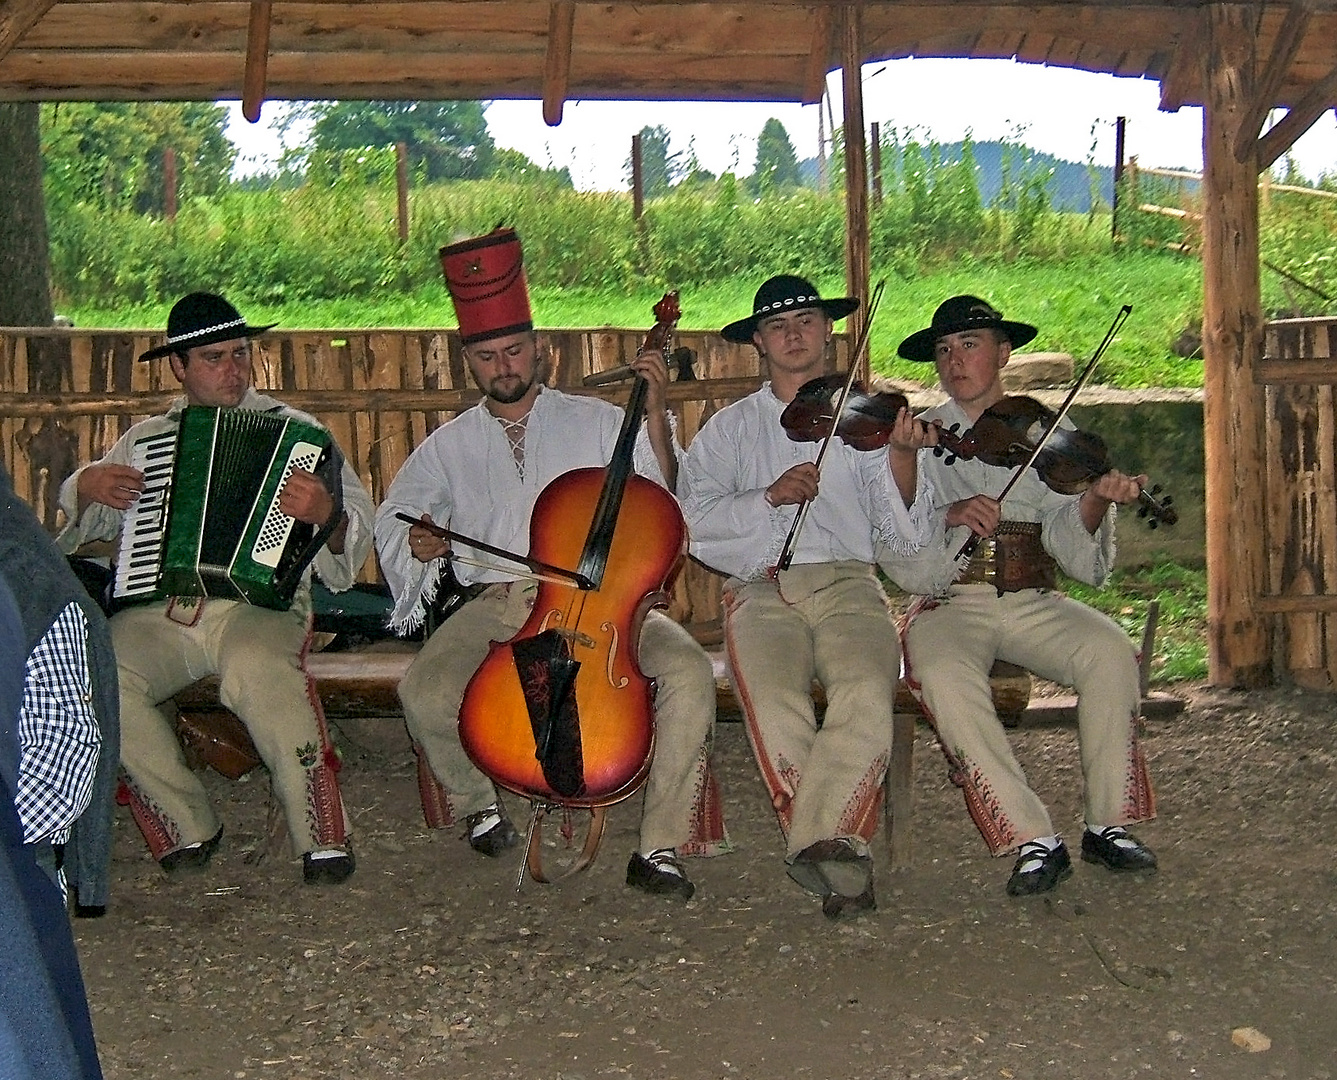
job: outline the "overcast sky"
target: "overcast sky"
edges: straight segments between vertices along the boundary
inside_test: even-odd
[[[1071,161],[1113,165],[1115,118],[1127,117],[1126,151],[1144,165],[1201,170],[1201,109],[1189,107],[1172,114],[1158,111],[1159,86],[1156,82],[999,60],[908,60],[869,64],[864,70],[865,119],[943,143],[956,141],[969,132],[977,142],[1005,138]],[[623,190],[631,136],[647,125],[667,127],[672,151],[692,151],[702,166],[715,174],[730,169],[746,175],[752,171],[757,136],[768,117],[782,120],[801,159],[817,154],[818,106],[767,104],[568,101],[560,127],[544,125],[539,101],[496,101],[486,111],[489,129],[497,144],[519,150],[541,165],[570,168],[576,186],[584,190]],[[256,126],[242,119],[239,104],[232,103],[228,134],[241,149],[240,174],[264,169],[283,149],[271,125],[283,104],[270,101]],[[1306,178],[1337,172],[1337,123],[1330,109],[1296,145],[1291,155]],[[837,125],[841,123],[841,87],[838,73],[827,82]]]

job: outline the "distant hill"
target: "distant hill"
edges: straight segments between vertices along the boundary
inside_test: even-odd
[[[1089,166],[1027,149],[1020,151],[1013,145],[995,141],[972,143],[979,192],[985,205],[992,205],[1002,188],[1004,152],[1013,155],[1013,161],[1023,153],[1028,156],[1025,166],[1027,173],[1053,170],[1047,186],[1053,208],[1084,213],[1090,209],[1092,179],[1093,173],[1103,205],[1109,206],[1113,197],[1113,168],[1108,166]],[[799,162],[804,184],[816,186],[818,171],[815,157]],[[964,143],[957,143],[939,144],[939,152],[943,160],[960,160]],[[890,175],[884,175],[884,183],[891,180]]]

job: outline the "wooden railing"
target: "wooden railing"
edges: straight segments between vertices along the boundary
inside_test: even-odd
[[[272,332],[255,340],[255,386],[319,418],[332,432],[378,504],[404,460],[437,426],[477,401],[455,331],[411,330],[324,330]],[[179,391],[166,360],[137,361],[138,354],[163,340],[154,332],[20,328],[0,331],[0,449],[17,491],[53,532],[60,524],[57,505],[58,486],[81,464],[101,457],[136,420],[163,411]],[[689,442],[709,414],[758,388],[763,377],[755,349],[729,343],[713,333],[685,332],[676,336],[675,348],[690,350],[690,378],[673,382],[668,395],[683,441]],[[605,329],[544,331],[549,360],[546,381],[564,390],[622,400],[630,384],[584,387],[584,376],[629,363],[644,338],[643,330]],[[717,577],[692,564],[675,591],[673,614],[685,623],[710,622],[719,618]],[[836,335],[836,363],[844,368],[849,346],[846,336]],[[373,557],[362,575],[369,581],[379,574]]]

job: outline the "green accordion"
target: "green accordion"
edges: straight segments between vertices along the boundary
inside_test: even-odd
[[[140,440],[132,449],[132,465],[145,473],[145,489],[125,517],[113,595],[117,602],[130,603],[174,596],[202,596],[223,598],[280,610],[288,609],[306,570],[340,517],[342,459],[328,432],[317,426],[278,413],[190,406],[183,411],[178,430]],[[317,473],[333,496],[337,507],[329,523],[320,527],[296,521],[278,509],[279,495],[294,468]]]

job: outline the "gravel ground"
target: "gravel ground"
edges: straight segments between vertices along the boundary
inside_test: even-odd
[[[689,865],[699,891],[686,906],[634,893],[621,883],[635,835],[636,806],[615,808],[600,857],[590,871],[557,885],[516,884],[518,856],[489,862],[471,853],[457,830],[426,831],[419,812],[412,755],[397,720],[343,723],[344,791],[355,823],[359,871],[344,887],[304,888],[296,859],[254,856],[266,834],[267,783],[261,773],[236,784],[207,773],[228,828],[219,856],[203,876],[167,880],[151,861],[126,810],[118,811],[110,913],[75,926],[106,1074],[108,1078],[511,1077],[588,1080],[598,1077],[1030,1078],[1330,1078],[1337,1069],[1337,893],[1330,841],[1337,818],[1332,746],[1337,697],[1288,689],[1241,693],[1183,687],[1190,705],[1179,717],[1149,723],[1146,737],[1161,817],[1138,831],[1162,860],[1156,877],[1119,877],[1084,863],[1051,897],[1011,900],[1002,891],[1012,860],[991,860],[949,782],[928,728],[918,728],[913,868],[895,873],[879,864],[876,914],[835,924],[783,874],[781,839],[739,724],[720,723],[716,754],[735,853]],[[1073,730],[1043,726],[1015,732],[1020,759],[1070,839],[1080,835],[1079,768]]]

